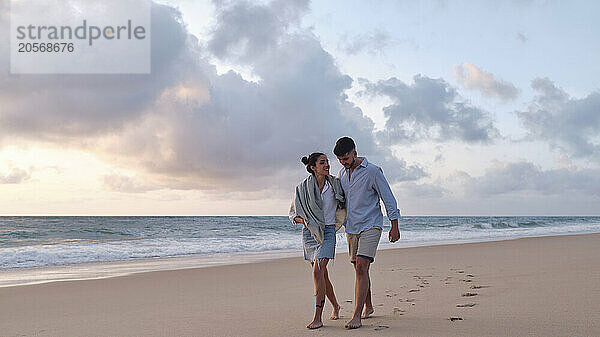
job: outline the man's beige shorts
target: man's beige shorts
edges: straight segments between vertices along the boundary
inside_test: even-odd
[[[381,227],[376,226],[369,229],[365,230],[358,234],[350,234],[346,233],[348,245],[350,259],[352,263],[356,262],[357,257],[362,257],[367,259],[373,262],[375,257],[378,245],[381,235],[382,231]]]

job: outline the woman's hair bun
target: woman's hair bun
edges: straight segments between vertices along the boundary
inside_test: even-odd
[[[308,157],[305,156],[301,158],[301,162],[306,165],[308,165],[309,161]]]

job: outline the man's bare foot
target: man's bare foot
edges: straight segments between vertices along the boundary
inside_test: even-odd
[[[341,306],[337,305],[338,306],[334,306],[332,313],[329,319],[331,320],[335,320],[339,319],[339,313]]]
[[[323,325],[322,321],[316,319],[308,325],[307,326],[308,329],[317,329],[323,326]]]
[[[358,328],[362,326],[361,319],[358,317],[356,317],[346,323],[345,328],[348,329],[354,329]]]
[[[361,317],[362,319],[366,319],[370,317],[370,315],[374,313],[374,311],[373,307],[368,308],[365,306]]]

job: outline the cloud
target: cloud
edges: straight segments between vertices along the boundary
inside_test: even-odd
[[[600,92],[596,91],[581,99],[570,97],[565,91],[558,87],[549,78],[537,78],[532,81],[532,88],[539,93],[529,105],[527,111],[517,111],[516,114],[528,131],[530,139],[545,141],[550,144],[551,148],[556,148],[572,157],[585,158],[600,162],[600,122]]]
[[[162,5],[152,4],[152,42],[151,58],[152,74],[145,75],[9,75],[9,59],[8,36],[8,10],[0,11],[0,23],[3,34],[0,38],[0,76],[0,101],[4,107],[0,117],[0,134],[5,137],[20,136],[45,140],[58,143],[66,140],[118,131],[127,123],[138,120],[153,104],[155,99],[164,89],[176,84],[186,75],[195,62],[195,56],[188,52],[187,44],[193,44],[193,40],[189,39],[181,22],[181,15],[175,9]],[[198,72],[192,75],[199,76]]]
[[[27,181],[31,178],[31,174],[33,170],[32,168],[26,170],[18,168],[13,167],[5,174],[0,174],[0,184],[18,184],[23,183]]]
[[[484,71],[470,63],[465,63],[454,67],[455,77],[461,85],[468,89],[480,91],[484,96],[498,98],[505,101],[516,99],[519,94],[519,90],[511,83],[496,79],[493,74]]]
[[[443,197],[449,193],[449,191],[440,186],[436,184],[425,183],[405,182],[400,184],[399,190],[401,195],[405,198],[439,198]]]
[[[522,32],[518,32],[516,36],[517,39],[523,43],[526,43],[528,40],[527,36],[523,33]]]
[[[356,55],[363,51],[365,51],[370,54],[380,54],[391,44],[391,36],[385,31],[379,30],[375,30],[369,33],[357,35],[350,38],[347,34],[343,35],[339,44],[339,49],[349,55]]]
[[[134,193],[141,193],[149,191],[158,189],[157,187],[147,183],[137,178],[124,175],[116,174],[111,174],[103,176],[103,182],[110,190],[119,192]]]
[[[244,61],[251,62],[274,48],[284,40],[289,28],[293,26],[297,26],[302,15],[309,10],[309,0],[294,0],[290,1],[278,0],[271,2],[266,6],[256,5],[249,1],[215,1],[217,25],[212,29],[212,37],[208,43],[208,49],[218,58],[231,61]]]
[[[5,141],[18,137],[62,147],[69,146],[87,150],[118,167],[135,170],[136,178],[109,175],[102,180],[111,189],[138,192],[161,188],[202,190],[211,193],[221,193],[279,189],[288,192],[305,173],[299,158],[316,150],[330,154],[337,138],[348,135],[354,138],[361,153],[385,169],[390,182],[417,180],[427,175],[423,168],[390,156],[389,148],[376,142],[373,122],[348,100],[344,92],[351,87],[352,79],[341,72],[310,30],[302,28],[299,23],[308,6],[306,1],[276,1],[263,3],[215,1],[217,21],[210,39],[204,44],[188,33],[180,13],[171,7],[156,4],[152,5],[152,75],[62,75],[0,76],[0,100],[6,107],[0,115],[0,133]],[[233,71],[219,75],[210,60],[214,57],[250,68],[261,80],[250,83]],[[138,181],[152,182],[148,186]]]
[[[529,162],[504,163],[496,162],[494,166],[486,171],[485,175],[478,177],[472,177],[465,173],[463,177],[467,193],[472,193],[486,197],[503,194],[518,193],[527,191],[539,193],[545,195],[564,195],[574,192],[580,192],[589,195],[600,196],[600,169],[587,169],[567,168],[543,170],[538,166]]]
[[[394,144],[403,143],[412,143],[422,141],[429,141],[444,142],[452,140],[457,140],[469,143],[488,143],[500,135],[490,117],[485,111],[461,101],[455,89],[442,79],[433,79],[419,74],[413,77],[414,84],[408,85],[396,78],[392,78],[374,83],[362,80],[365,88],[360,95],[376,95],[388,97],[393,103],[383,109],[384,114],[387,119],[384,130],[379,132],[378,136],[381,142]]]

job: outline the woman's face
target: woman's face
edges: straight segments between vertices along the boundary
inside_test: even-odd
[[[315,164],[315,166],[312,166],[312,169],[316,175],[328,175],[330,167],[328,159],[326,155],[322,155],[320,156],[319,156]]]

